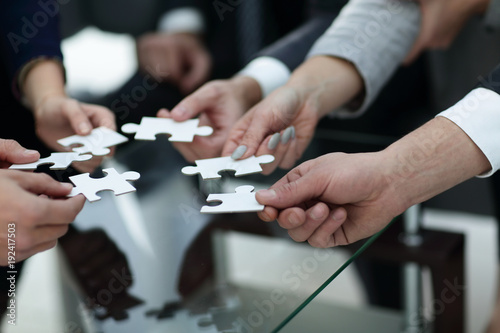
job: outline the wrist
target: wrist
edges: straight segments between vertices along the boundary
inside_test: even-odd
[[[256,104],[262,99],[262,92],[259,83],[254,78],[247,76],[236,76],[229,80],[230,84],[234,87],[235,93],[238,97],[243,103],[246,110],[248,110]]]

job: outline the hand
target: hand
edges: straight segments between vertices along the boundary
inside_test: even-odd
[[[114,114],[106,108],[101,106],[82,103],[62,95],[49,95],[38,104],[34,112],[37,134],[45,143],[49,147],[57,151],[70,150],[58,144],[57,140],[74,134],[83,135],[89,134],[93,128],[104,126],[116,131],[116,126]],[[83,172],[91,172],[102,163],[102,157],[94,157],[90,160],[85,162],[79,162],[75,163],[75,167]]]
[[[171,118],[177,121],[184,121],[199,115],[200,123],[201,126],[206,125],[211,126],[214,130],[213,134],[207,137],[195,136],[193,143],[174,143],[174,147],[179,150],[186,160],[193,162],[198,159],[211,158],[217,157],[221,155],[222,148],[227,139],[230,129],[245,112],[260,99],[261,94],[260,87],[254,79],[247,77],[236,77],[230,80],[225,80],[213,81],[206,84],[182,101],[169,112],[165,109],[159,110],[158,117]]]
[[[8,168],[13,164],[18,164],[31,163],[36,162],[40,158],[40,154],[36,151],[26,149],[14,140],[8,140],[0,139],[0,169]]]
[[[178,86],[182,93],[186,94],[190,93],[196,88],[208,80],[211,71],[212,63],[210,55],[203,44],[201,39],[198,35],[190,33],[164,34],[156,33],[151,33],[140,37],[137,41],[137,50],[139,66],[143,70],[150,72],[159,68],[167,74],[161,77],[154,77],[159,81],[166,80]]]
[[[374,234],[382,229],[396,216],[403,212],[407,207],[400,196],[396,195],[394,186],[389,186],[386,176],[385,158],[379,153],[355,154],[332,153],[304,163],[295,168],[268,190],[257,191],[256,200],[267,207],[258,216],[265,221],[272,221],[277,218],[281,227],[287,229],[291,238],[298,242],[308,241],[312,246],[324,248],[349,244]]]
[[[264,100],[255,106],[242,117],[231,130],[229,137],[222,151],[222,155],[232,155],[233,159],[245,158],[255,155],[272,154],[276,157],[274,162],[263,166],[263,174],[270,174],[278,165],[282,168],[291,168],[302,155],[312,139],[319,117],[314,103],[306,103],[302,98],[300,92],[296,89],[285,86],[275,91]]]
[[[464,25],[471,17],[485,12],[488,6],[489,0],[418,0],[421,6],[422,18],[420,33],[412,49],[405,59],[405,63],[410,63],[416,59],[420,53],[428,49],[442,49],[446,48],[450,45],[461,30]]]
[[[59,183],[46,174],[24,172],[8,170],[0,170],[0,220],[0,225],[3,229],[0,233],[0,265],[7,265],[8,257],[8,246],[14,243],[8,243],[7,237],[9,225],[15,224],[15,238],[11,238],[15,241],[15,261],[18,262],[38,253],[54,247],[57,243],[57,239],[66,233],[68,224],[72,222],[83,207],[85,199],[82,195],[69,199],[53,199],[49,197],[61,198],[69,194],[72,188],[71,184]]]

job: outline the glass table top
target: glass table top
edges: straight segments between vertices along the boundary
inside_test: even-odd
[[[153,157],[149,165],[139,164],[143,159],[134,157],[132,162],[119,159],[108,161],[108,165],[118,169],[139,171],[142,179],[136,183],[137,193],[115,197],[111,192],[101,192],[102,201],[87,204],[66,235],[60,240],[54,256],[58,265],[52,274],[57,276],[50,302],[62,302],[62,321],[65,325],[65,332],[134,332],[220,332],[229,333],[266,332],[294,332],[294,318],[321,292],[319,299],[329,299],[357,306],[363,298],[362,292],[353,286],[346,295],[334,286],[333,280],[343,275],[350,281],[359,280],[350,264],[378,235],[373,236],[356,252],[347,248],[317,249],[305,243],[296,243],[275,223],[262,223],[255,214],[201,215],[198,210],[205,204],[202,192],[234,188],[244,183],[254,185],[257,189],[269,186],[272,179],[260,175],[235,179],[226,175],[219,181],[201,183],[199,179],[181,175],[180,170],[187,162],[166,152],[163,156]],[[148,154],[147,146],[138,146],[142,154]],[[328,292],[325,288],[330,285],[335,290]],[[19,320],[19,327],[25,321]]]

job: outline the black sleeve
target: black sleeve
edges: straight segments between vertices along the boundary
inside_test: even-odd
[[[477,87],[481,87],[486,88],[490,90],[492,90],[499,94],[500,94],[500,65],[499,65],[485,77],[481,76],[479,78],[479,82],[477,86]]]

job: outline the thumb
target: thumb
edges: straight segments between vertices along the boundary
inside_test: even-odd
[[[20,145],[17,141],[11,140],[6,140],[0,139],[0,161],[15,164],[31,163],[36,161],[40,158],[40,154],[34,150],[30,150],[26,149]]]
[[[63,108],[62,112],[67,118],[76,134],[81,135],[89,135],[93,127],[88,117],[82,108],[79,102],[73,99],[69,99],[62,103],[61,107]]]
[[[171,110],[170,115],[174,120],[179,122],[187,120],[193,118],[202,112],[205,108],[207,102],[202,90],[198,90],[192,94],[187,97],[183,100]]]

